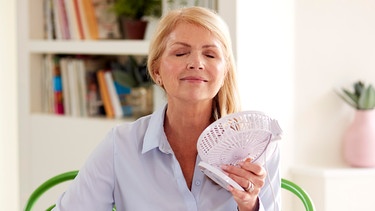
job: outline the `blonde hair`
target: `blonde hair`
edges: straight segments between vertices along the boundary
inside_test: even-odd
[[[228,114],[240,111],[240,106],[236,76],[236,69],[229,30],[226,24],[219,15],[217,15],[214,11],[201,7],[187,7],[170,11],[162,18],[155,32],[150,44],[147,66],[150,77],[155,83],[155,70],[158,70],[161,56],[165,50],[166,46],[166,39],[178,24],[182,22],[194,24],[202,27],[212,32],[214,36],[216,36],[223,46],[226,63],[227,73],[223,84],[213,101],[213,117],[217,119]]]

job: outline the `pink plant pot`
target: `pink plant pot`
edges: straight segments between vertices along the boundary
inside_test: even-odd
[[[352,167],[375,167],[375,110],[357,110],[353,121],[344,134],[343,141],[343,152],[345,161]]]

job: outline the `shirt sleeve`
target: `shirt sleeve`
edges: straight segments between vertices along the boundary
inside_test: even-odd
[[[56,207],[52,210],[57,211],[69,211],[73,210],[78,211],[96,210],[111,211],[114,203],[113,195],[114,185],[114,179],[113,145],[113,130],[105,138],[97,147],[90,156],[82,168],[65,193],[60,196],[56,203]]]
[[[262,189],[259,195],[259,211],[281,211],[281,179],[279,171],[280,156],[280,152],[279,147],[277,142],[271,144],[268,151],[266,152],[271,154],[265,156],[266,160],[264,163],[264,167],[267,171],[267,175],[265,185]]]

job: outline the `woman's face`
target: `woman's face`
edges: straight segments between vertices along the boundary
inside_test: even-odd
[[[211,101],[217,93],[223,84],[226,73],[226,62],[222,45],[216,37],[207,30],[199,26],[187,23],[181,23],[168,35],[166,48],[160,59],[160,64],[159,68],[156,72],[156,81],[161,82],[168,96],[168,100],[178,100],[192,103],[196,103],[202,101]]]

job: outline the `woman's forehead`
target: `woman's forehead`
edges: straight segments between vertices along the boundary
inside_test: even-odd
[[[210,31],[202,26],[196,24],[181,22],[183,23],[178,23],[174,29],[170,32],[166,38],[167,44],[169,46],[176,44],[185,45],[197,44],[198,43],[203,46],[210,47],[222,47],[220,42],[218,38]]]

